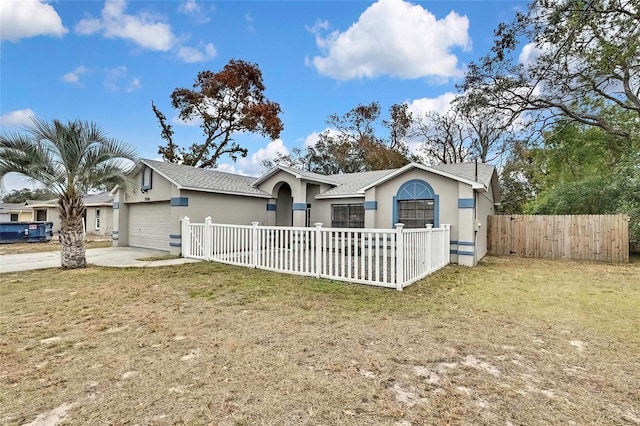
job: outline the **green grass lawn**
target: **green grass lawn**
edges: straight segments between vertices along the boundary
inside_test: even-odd
[[[400,292],[208,263],[145,269],[114,269],[93,267],[74,271],[48,270],[0,275],[0,424],[17,424],[61,418],[64,424],[300,424],[393,425],[452,424],[485,425],[588,424],[640,425],[640,264],[614,265],[489,257],[476,268],[450,266]]]

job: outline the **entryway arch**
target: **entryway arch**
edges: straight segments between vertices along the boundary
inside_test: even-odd
[[[293,199],[291,187],[285,182],[281,182],[274,187],[274,193],[276,200],[276,226],[293,226]]]

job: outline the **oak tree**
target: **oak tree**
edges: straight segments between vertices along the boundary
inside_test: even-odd
[[[174,140],[174,131],[172,125],[168,123],[165,115],[152,102],[152,109],[160,124],[162,138],[166,140],[166,145],[160,146],[158,151],[165,161],[204,168],[216,167],[220,158],[227,155],[234,161],[239,157],[246,157],[248,150],[240,146],[234,138],[236,134],[247,132],[254,133],[277,140],[284,127],[279,115],[281,111],[280,105],[266,98],[262,74],[257,64],[247,62],[240,60],[231,60],[220,72],[203,71],[198,74],[192,88],[176,88],[171,95],[171,106],[178,111],[178,119],[186,122],[197,121],[203,132],[204,140],[182,148]]]
[[[331,114],[327,120],[330,130],[323,131],[315,144],[304,149],[294,148],[291,154],[280,154],[273,160],[262,162],[267,167],[272,167],[277,164],[306,170],[326,175],[398,168],[409,162],[409,154],[406,142],[412,122],[412,117],[406,104],[393,105],[390,109],[389,118],[380,121],[381,109],[379,102],[373,102],[367,105],[360,104],[343,115]],[[381,128],[386,128],[389,134],[386,138],[378,135]]]
[[[477,62],[470,64],[463,83],[459,88],[466,93],[476,91],[484,92],[491,106],[509,112],[513,121],[525,116],[536,121],[538,130],[543,130],[560,119],[597,127],[612,135],[628,138],[632,135],[602,112],[612,106],[640,117],[640,9],[636,0],[544,0],[532,2],[527,11],[517,13],[513,22],[500,24],[496,31],[495,43],[490,53]]]

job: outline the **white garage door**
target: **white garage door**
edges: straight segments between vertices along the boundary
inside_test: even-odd
[[[129,205],[129,246],[157,249],[167,251],[169,250],[170,236],[172,232],[170,203],[156,203],[134,204]]]

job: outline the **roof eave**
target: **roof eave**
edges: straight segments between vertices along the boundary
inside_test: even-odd
[[[181,186],[174,180],[169,177],[164,173],[160,171],[151,164],[147,163],[146,160],[142,159],[138,162],[142,164],[143,164],[150,168],[159,174],[164,178],[174,185],[179,189],[181,189]],[[130,173],[132,173],[134,174],[141,170],[138,163],[132,170]]]
[[[325,195],[319,194],[314,197],[317,199],[330,199],[351,198],[364,198],[366,194],[362,193],[353,193],[351,194],[345,194]]]
[[[234,191],[228,191],[215,189],[194,187],[178,186],[178,189],[199,192],[218,193],[228,195],[235,195],[251,197],[262,198],[268,199],[273,197],[267,193],[261,194],[256,194]]]
[[[481,182],[472,181],[450,173],[446,172],[424,165],[417,163],[410,163],[395,171],[362,188],[360,191],[365,191],[388,181],[412,169],[419,169],[425,171],[460,182],[470,185],[475,190],[482,192],[483,188],[486,192],[486,188]]]
[[[109,201],[111,202],[94,203],[84,204],[85,207],[110,207],[113,205],[113,201]]]
[[[277,173],[278,171],[282,171],[291,175],[297,179],[302,179],[314,182],[327,184],[337,186],[337,183],[328,179],[322,179],[308,176],[298,173],[293,169],[291,169],[279,166],[276,166],[268,171],[262,175],[252,183],[252,187],[257,187],[265,181]]]

